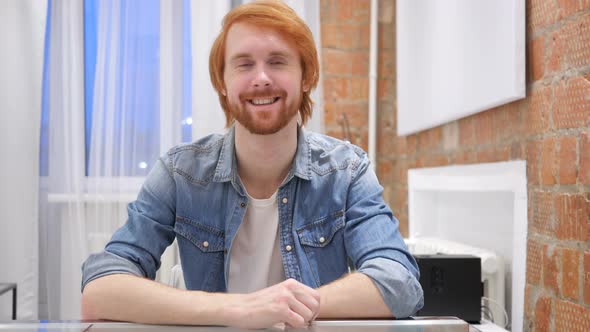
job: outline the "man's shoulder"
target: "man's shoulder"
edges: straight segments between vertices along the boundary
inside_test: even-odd
[[[222,149],[226,135],[216,134],[211,134],[191,143],[182,143],[172,148],[165,153],[164,157],[171,171],[180,175],[192,182],[201,183],[208,183],[213,177]]]
[[[223,144],[225,135],[215,133],[214,134],[210,134],[201,138],[196,141],[189,143],[182,143],[177,145],[173,147],[167,152],[167,156],[172,157],[180,154],[207,154],[214,153],[218,152],[221,148]]]
[[[312,170],[319,174],[323,174],[338,170],[342,170],[350,168],[355,169],[369,161],[367,155],[364,150],[348,141],[343,140],[330,136],[318,133],[308,131],[306,134],[307,141],[309,142]]]

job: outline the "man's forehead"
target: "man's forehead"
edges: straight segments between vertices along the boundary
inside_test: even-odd
[[[268,55],[275,55],[290,56],[297,55],[298,51],[293,41],[288,38],[285,34],[274,28],[270,27],[263,27],[243,22],[236,22],[230,27],[225,41],[226,45],[226,58],[243,57],[259,50],[260,44],[254,44],[251,42],[265,42],[264,46],[268,48]]]

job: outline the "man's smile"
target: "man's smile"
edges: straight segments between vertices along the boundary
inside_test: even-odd
[[[281,98],[279,97],[267,97],[269,98],[264,98],[248,99],[247,101],[251,104],[256,106],[263,105],[268,105],[272,104],[276,102]]]

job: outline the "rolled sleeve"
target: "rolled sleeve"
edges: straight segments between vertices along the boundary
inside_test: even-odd
[[[141,277],[145,277],[145,273],[142,269],[132,262],[128,260],[107,251],[102,252],[90,255],[88,259],[82,264],[82,279],[81,290],[83,291],[84,287],[92,280],[105,276],[113,274],[128,274]]]
[[[422,287],[414,275],[400,263],[393,260],[382,258],[374,258],[364,262],[357,271],[370,277],[380,292],[384,301],[391,311],[394,316],[399,318],[406,317],[413,315],[422,308],[424,299]]]

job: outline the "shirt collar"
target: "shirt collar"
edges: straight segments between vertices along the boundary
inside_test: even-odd
[[[235,125],[232,125],[224,136],[224,140],[221,149],[215,171],[213,181],[218,182],[228,182],[226,181],[238,182],[237,166],[235,154]],[[293,163],[284,183],[287,183],[294,175],[305,180],[311,180],[311,150],[306,130],[298,125],[298,134],[297,151]]]

